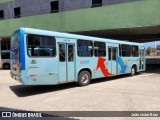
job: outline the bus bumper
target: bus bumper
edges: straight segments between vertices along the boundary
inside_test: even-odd
[[[12,78],[13,79],[17,81],[21,82],[20,79],[20,77],[15,75],[12,73],[10,73],[10,74]]]

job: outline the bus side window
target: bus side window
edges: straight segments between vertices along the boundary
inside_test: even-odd
[[[27,37],[27,52],[29,57],[43,57],[43,56],[47,57],[51,57],[56,56],[56,41],[54,37],[48,36],[35,35],[29,34]]]
[[[123,44],[121,45],[122,57],[131,57],[131,53],[132,49],[131,45],[127,45]]]
[[[93,42],[88,40],[78,40],[77,43],[77,48],[78,56],[81,57],[89,57],[93,56]]]
[[[106,55],[106,47],[105,42],[99,42],[95,41],[94,44],[94,53],[96,57],[105,57]]]

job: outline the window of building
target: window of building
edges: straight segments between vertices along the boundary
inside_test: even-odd
[[[132,56],[134,57],[138,57],[139,55],[139,51],[138,46],[132,46]]]
[[[54,1],[50,3],[51,5],[51,13],[59,12],[59,4],[58,0],[56,1]]]
[[[0,19],[4,19],[4,11],[2,10],[0,10]]]
[[[27,38],[27,43],[28,47],[27,48],[27,52],[29,57],[41,57],[43,56],[48,57],[52,57],[56,55],[56,42],[54,37],[45,36],[33,35],[28,35]]]
[[[93,42],[88,40],[79,40],[77,41],[77,45],[78,51],[77,49],[78,53],[78,56],[83,57],[89,57],[93,56]]]
[[[14,17],[17,18],[21,17],[21,14],[20,7],[16,7],[18,8],[14,8]]]
[[[98,7],[102,6],[102,0],[92,0],[92,7]]]
[[[121,47],[120,52],[122,57],[130,57],[131,55],[131,50],[132,50],[130,45],[121,45]]]
[[[102,57],[106,56],[106,46],[104,42],[94,42],[94,53],[96,57]]]

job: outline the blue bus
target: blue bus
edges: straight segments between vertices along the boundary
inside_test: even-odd
[[[16,80],[21,82],[24,85],[54,85],[64,83],[73,82],[77,82],[80,86],[84,86],[89,84],[91,79],[114,76],[118,75],[127,74],[135,75],[137,73],[145,70],[145,49],[143,44],[139,43],[129,42],[107,39],[70,34],[66,33],[54,32],[50,31],[27,28],[20,28],[14,32],[11,38],[11,77]]]

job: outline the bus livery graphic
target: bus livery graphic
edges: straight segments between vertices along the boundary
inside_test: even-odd
[[[37,62],[34,58],[33,60],[31,60],[30,64],[37,64]]]
[[[99,68],[100,68],[104,76],[104,77],[108,77],[110,74],[107,67],[106,68],[105,63],[106,59],[104,58],[99,57],[98,60],[96,70]]]
[[[123,74],[126,72],[126,66],[123,61],[121,57],[118,57],[118,62],[121,68],[121,69],[120,73]]]

